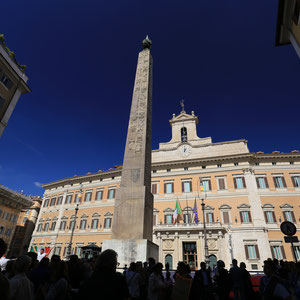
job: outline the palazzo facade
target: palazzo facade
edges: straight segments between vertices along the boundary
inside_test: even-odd
[[[197,132],[198,117],[193,112],[189,114],[182,110],[178,116],[174,114],[170,122],[172,130],[172,139],[166,143],[160,143],[159,149],[152,151],[152,192],[154,196],[153,226],[153,242],[159,245],[159,260],[164,263],[168,262],[175,269],[178,261],[188,262],[193,269],[198,269],[204,258],[204,239],[202,201],[205,205],[204,216],[206,222],[208,251],[211,264],[215,264],[216,260],[222,259],[228,267],[232,258],[245,262],[249,270],[262,270],[263,261],[270,257],[292,260],[294,255],[290,244],[284,243],[284,237],[280,230],[280,223],[285,220],[293,222],[299,230],[300,218],[300,153],[296,150],[286,153],[276,151],[266,154],[262,152],[253,153],[249,152],[246,140],[241,140],[213,143],[211,137],[199,138]],[[113,220],[115,191],[119,186],[123,166],[116,166],[108,170],[64,179],[44,184],[45,191],[42,205],[30,245],[54,247],[53,253],[66,257],[72,229],[75,225],[72,247],[72,252],[81,255],[81,247],[90,244],[97,244],[100,248],[103,240],[111,238],[111,228]],[[177,225],[173,221],[173,214],[177,198],[182,210],[182,218]],[[294,244],[295,255],[300,259],[300,244]],[[196,201],[199,223],[195,222],[194,206]],[[75,219],[75,208],[79,202],[78,213]],[[200,185],[204,187],[204,191],[200,190]]]

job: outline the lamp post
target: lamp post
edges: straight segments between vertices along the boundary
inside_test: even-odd
[[[77,196],[79,199],[79,204],[78,202],[75,209],[75,213],[74,224],[73,224],[70,238],[70,242],[69,242],[67,255],[68,259],[70,258],[71,254],[72,246],[72,242],[75,228],[76,224],[77,213],[78,213],[80,201],[82,196],[82,189],[80,189],[80,191],[77,195]]]

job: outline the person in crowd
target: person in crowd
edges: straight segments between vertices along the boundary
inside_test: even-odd
[[[272,261],[266,260],[268,261],[264,261],[264,270],[265,276],[261,278],[260,285],[260,293],[263,300],[290,300],[292,299],[291,295],[286,287],[282,284],[280,279],[276,273],[277,269],[276,265]]]
[[[8,300],[9,296],[10,289],[9,288],[9,281],[2,273],[0,269],[0,291],[1,299],[6,300]],[[5,253],[7,249],[7,245],[5,241],[4,240],[0,238],[0,257],[2,257]]]
[[[165,284],[164,284],[162,272],[163,266],[161,263],[157,263],[153,266],[151,275],[149,276],[148,291],[148,300],[159,300],[164,288],[165,288]]]
[[[71,255],[69,260],[68,263],[68,272],[69,282],[71,286],[72,289],[78,290],[80,286],[80,284],[83,278],[82,277],[81,263],[77,255]]]
[[[45,292],[44,296],[45,296],[44,300],[65,300],[67,295],[68,289],[68,283],[67,279],[68,279],[67,267],[66,262],[55,259],[55,260],[51,262],[49,266],[50,272],[48,283]]]
[[[14,266],[15,268],[16,275],[11,278],[10,281],[10,295],[9,299],[12,300],[30,300],[34,299],[34,288],[32,282],[27,278],[26,273],[28,270],[30,266],[31,262],[31,258],[25,255],[24,256],[20,256],[16,261]]]
[[[225,268],[225,263],[221,260],[220,259],[217,263],[217,267],[216,274],[214,278],[214,280],[216,284],[216,292],[219,298],[219,300],[228,300],[229,298],[229,294],[231,286],[230,277],[228,272]]]
[[[171,299],[172,291],[174,283],[173,279],[171,278],[171,274],[169,270],[167,270],[166,273],[166,277],[164,281],[165,282],[166,290],[166,300],[170,300]]]
[[[211,272],[206,267],[206,263],[201,261],[200,266],[200,270],[196,271],[193,279],[189,299],[192,300],[200,299],[203,300],[212,300],[214,299],[212,286],[212,282],[210,274]]]
[[[154,258],[150,257],[148,260],[148,264],[147,269],[149,277],[150,275],[153,271],[154,265],[155,267],[156,262]]]
[[[181,276],[181,277],[188,278],[193,278],[190,275],[190,269],[189,265],[188,265],[183,262],[178,262],[176,271],[174,275],[173,274],[173,278],[175,281],[177,274]]]
[[[244,292],[244,298],[247,300],[251,300],[255,298],[255,294],[252,286],[251,277],[250,273],[248,272],[246,268],[246,264],[243,262],[241,262],[240,265],[241,275],[242,289]]]
[[[107,249],[100,254],[97,260],[94,272],[91,278],[82,284],[79,289],[78,298],[83,300],[92,299],[107,299],[124,300],[129,299],[129,291],[126,282],[126,278],[120,273],[115,271],[118,265],[117,258],[117,253],[111,249]]]
[[[135,262],[131,262],[130,265],[130,266],[126,274],[126,280],[129,291],[130,296],[132,300],[136,300],[140,299],[140,294],[141,280],[141,276],[136,270],[137,267]]]
[[[141,277],[140,284],[140,299],[142,300],[147,299],[147,290],[148,286],[147,281],[148,277],[147,276],[147,270],[143,267],[143,263],[141,261],[137,261],[136,264],[136,272],[138,272],[139,273]]]
[[[33,283],[35,292],[37,292],[39,288],[45,284],[49,279],[49,262],[50,262],[49,258],[45,257],[44,257],[40,262],[37,267],[32,270],[29,277],[32,282]]]
[[[236,259],[233,259],[232,262],[232,267],[231,267],[229,272],[231,280],[233,293],[234,293],[234,299],[237,300],[242,299],[240,300],[245,300],[243,287],[242,282],[241,271],[239,267],[238,268],[238,263]]]

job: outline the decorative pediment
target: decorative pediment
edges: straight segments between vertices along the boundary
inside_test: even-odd
[[[153,211],[153,213],[158,213],[160,211],[158,209],[154,208]]]
[[[80,217],[83,218],[88,218],[88,215],[84,214]]]
[[[238,208],[239,209],[249,209],[250,207],[250,205],[244,203],[244,204],[239,205]]]
[[[68,218],[67,216],[64,216],[60,219],[65,220],[69,219]]]
[[[173,213],[174,211],[174,210],[168,207],[169,208],[164,209],[163,212],[166,213]]]
[[[105,217],[110,216],[114,215],[113,214],[109,212],[108,212],[104,214]]]
[[[187,206],[183,208],[183,211],[188,212],[193,212],[193,208],[189,206]]]
[[[224,209],[222,210],[227,209],[231,209],[231,206],[226,204],[224,204],[218,207],[220,208],[219,209],[221,210]]]
[[[211,206],[207,205],[206,207],[205,205],[205,210],[213,210],[215,209]]]
[[[94,217],[100,217],[100,214],[96,213],[95,213],[91,216]]]
[[[265,204],[261,207],[263,208],[266,209],[270,208],[268,209],[274,209],[274,206],[273,205],[268,203],[269,204]]]
[[[170,123],[181,122],[191,120],[195,120],[197,125],[198,123],[198,117],[194,115],[194,112],[192,112],[192,115],[186,113],[186,112],[182,112],[177,116],[176,117],[174,113],[173,116],[173,117],[170,121]]]
[[[59,219],[55,216],[53,219],[53,221],[57,221]]]
[[[51,218],[47,218],[46,221],[51,221]]]
[[[285,209],[292,209],[293,207],[293,206],[287,203],[285,204],[280,206],[280,208]]]
[[[42,218],[40,218],[39,222],[44,222],[44,219]]]

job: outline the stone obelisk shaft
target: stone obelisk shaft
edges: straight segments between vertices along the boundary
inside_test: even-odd
[[[151,185],[151,163],[152,141],[152,58],[150,53],[150,49],[146,48],[139,53],[130,116],[123,164],[120,188],[117,190],[114,211],[114,215],[112,231],[112,239],[145,239],[152,242],[153,218],[153,196],[150,191]]]

